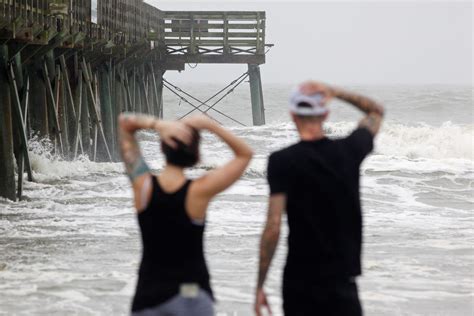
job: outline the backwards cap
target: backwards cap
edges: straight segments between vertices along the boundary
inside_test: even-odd
[[[306,95],[302,93],[297,88],[290,96],[289,104],[289,108],[290,112],[297,115],[306,116],[320,116],[326,114],[330,110],[325,106],[323,101],[324,97],[323,95],[319,93],[311,95]],[[302,107],[301,103],[305,103]]]

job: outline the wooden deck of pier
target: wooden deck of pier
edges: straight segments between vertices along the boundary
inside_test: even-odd
[[[49,137],[55,145],[55,151],[66,159],[73,159],[82,153],[97,161],[119,160],[116,136],[116,118],[121,111],[132,111],[163,116],[163,73],[172,70],[184,70],[187,63],[232,63],[247,64],[252,104],[252,117],[255,125],[265,124],[262,89],[259,67],[265,60],[265,16],[265,12],[223,11],[163,11],[139,0],[97,0],[97,17],[93,16],[92,0],[0,0],[0,196],[15,200],[22,197],[23,174],[27,173],[29,181],[34,181],[28,154],[28,141],[31,136]]]

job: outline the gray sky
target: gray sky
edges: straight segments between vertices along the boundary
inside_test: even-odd
[[[421,1],[341,1],[324,2],[322,1],[278,2],[266,0],[254,1],[222,1],[217,2],[148,0],[147,2],[165,10],[263,10],[267,12],[267,42],[276,45],[267,55],[267,63],[261,67],[263,81],[267,83],[288,83],[313,78],[340,84],[450,84],[472,85],[474,68],[472,60],[473,26],[473,7],[472,2],[453,1],[435,2],[427,0]],[[196,69],[186,68],[185,72],[168,72],[165,77],[175,82],[228,82],[246,70],[246,65],[210,65],[200,64]]]

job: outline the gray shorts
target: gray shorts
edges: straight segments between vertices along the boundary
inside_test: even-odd
[[[196,297],[186,297],[181,294],[176,295],[167,301],[154,307],[145,309],[137,312],[133,312],[132,316],[214,316],[214,310],[213,301],[208,293],[201,289],[200,290]]]

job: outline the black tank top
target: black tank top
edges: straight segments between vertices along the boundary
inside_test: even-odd
[[[160,186],[157,178],[153,176],[153,191],[150,203],[146,209],[138,215],[138,220],[141,231],[143,250],[136,291],[132,307],[133,312],[158,305],[164,302],[179,293],[181,283],[196,283],[212,296],[208,271],[203,252],[203,238],[204,226],[193,223],[186,212],[185,201],[191,180],[187,180],[185,184],[178,190],[172,193],[166,193]]]

